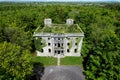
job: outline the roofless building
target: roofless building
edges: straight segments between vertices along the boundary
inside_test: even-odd
[[[65,56],[81,56],[81,51],[82,45],[84,34],[80,27],[79,28],[78,24],[74,24],[74,23],[73,19],[68,19],[66,20],[66,24],[52,24],[52,20],[50,19],[44,19],[44,26],[41,30],[41,27],[39,27],[35,30],[34,34],[35,40],[35,44],[37,55],[38,56],[52,56],[54,57],[59,55],[64,57]]]

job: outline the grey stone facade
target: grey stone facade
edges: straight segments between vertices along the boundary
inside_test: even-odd
[[[52,56],[54,57],[60,55],[64,57],[65,56],[81,56],[81,51],[82,45],[84,34],[82,30],[80,29],[81,30],[80,33],[55,33],[40,31],[42,32],[37,31],[39,32],[34,32],[35,41],[36,40],[39,38],[43,39],[41,40],[41,44],[43,41],[45,44],[44,48],[43,46],[41,50],[36,50],[37,54],[37,56]],[[52,25],[52,20],[50,19],[45,19],[44,22],[45,27],[46,25],[50,27],[54,27]],[[72,19],[68,19],[67,18],[66,23],[65,25],[69,26],[70,25],[74,25],[73,22],[73,20]],[[77,24],[75,25],[78,27],[79,27]],[[59,26],[59,24],[54,24],[57,25]],[[39,43],[38,43],[38,44],[42,45]]]

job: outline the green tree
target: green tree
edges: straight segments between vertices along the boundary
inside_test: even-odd
[[[24,32],[24,30],[20,28],[14,27],[6,27],[4,30],[4,34],[7,42],[11,42],[11,43],[19,45],[21,48],[25,50],[25,49],[29,49],[30,51],[31,47],[32,37],[30,32],[28,31],[29,32]]]
[[[20,46],[15,45],[10,43],[4,42],[5,43],[0,43],[0,80],[6,80],[4,79],[9,80],[24,80],[26,76],[31,74],[32,70],[31,57],[30,52],[27,50],[21,50]]]
[[[88,35],[88,40],[86,44],[87,47],[86,48],[88,48],[85,55],[83,56],[85,56],[84,65],[86,77],[88,79],[105,80],[105,79],[114,80],[118,80],[120,79],[119,75],[117,75],[120,74],[120,67],[119,69],[120,65],[120,62],[118,62],[113,62],[118,60],[119,61],[120,57],[119,55],[120,55],[119,51],[120,49],[120,44],[119,44],[120,42],[118,37],[115,33],[115,30],[113,25],[112,27],[110,23],[109,25],[105,25],[108,24],[106,20],[106,22],[105,24],[103,19],[100,23],[100,21],[99,19],[99,23],[95,24],[91,24],[89,27],[89,31],[87,31],[91,33],[89,34]],[[83,48],[85,51],[85,47]],[[91,45],[90,47],[88,46]],[[115,73],[119,73],[117,74]]]

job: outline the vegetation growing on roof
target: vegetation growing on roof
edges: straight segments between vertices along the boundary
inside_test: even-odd
[[[41,30],[42,27],[43,29],[43,22],[44,18],[48,17],[52,18],[54,23],[64,23],[67,18],[72,18],[74,19],[76,23],[78,23],[84,32],[85,36],[83,44],[82,49],[83,62],[84,75],[85,73],[86,80],[120,80],[120,4],[114,3],[107,4],[105,3],[101,3],[98,5],[92,3],[88,4],[81,5],[81,4],[65,3],[68,5],[49,5],[48,3],[44,3],[48,5],[45,5],[42,3],[0,3],[0,41],[1,45],[3,44],[3,48],[2,45],[0,48],[0,80],[25,80],[28,74],[24,74],[24,72],[27,73],[29,68],[28,64],[30,61],[25,55],[21,56],[23,51],[27,49],[30,51],[32,51],[28,48],[31,47],[34,49],[33,45],[35,44],[33,43],[28,43],[33,41],[30,39],[34,37],[31,35],[39,25],[41,26],[39,30]],[[21,64],[16,64],[21,62],[23,63],[26,62],[28,67],[23,69]],[[68,61],[73,64],[71,64],[72,66],[75,62],[74,58],[73,60],[70,58],[64,61]],[[14,44],[21,47],[23,49],[19,50],[16,46],[16,48],[14,48]],[[8,42],[6,47],[4,41]],[[14,62],[17,66],[19,66],[14,68]],[[16,56],[13,56],[18,54],[19,52],[20,51],[20,55]],[[17,72],[17,75],[15,75],[17,69],[20,72]],[[75,58],[77,62],[78,61],[82,61],[82,60],[79,60]],[[31,54],[27,52],[24,53],[28,53],[24,55]],[[43,4],[45,6],[43,6],[39,4]],[[75,5],[71,7],[71,4]],[[6,58],[2,57],[4,56],[8,57]],[[16,59],[20,59],[21,60],[16,60]],[[41,62],[42,64],[42,60],[40,60]],[[15,72],[14,74],[13,76],[13,72]],[[26,77],[22,77],[22,76],[26,76]],[[11,29],[7,28],[10,27]],[[10,56],[7,55],[10,54]],[[24,67],[26,67],[25,64]],[[50,3],[53,4],[55,3]],[[13,28],[18,28],[16,29]],[[26,33],[31,33],[29,34]],[[1,53],[4,52],[3,54]],[[18,69],[15,68],[20,68]]]
[[[41,32],[54,33],[63,33],[61,34],[68,33],[81,33],[81,31],[79,27],[80,26],[74,25],[69,25],[71,26],[65,25],[58,25],[60,24],[54,26],[53,24],[51,27],[45,26],[41,31],[40,29]]]

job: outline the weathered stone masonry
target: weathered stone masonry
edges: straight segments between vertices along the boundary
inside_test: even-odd
[[[45,19],[44,21],[44,25],[45,25],[43,29],[41,30],[40,31],[38,27],[34,33],[35,40],[37,40],[39,38],[43,39],[40,41],[42,42],[37,44],[43,45],[41,44],[45,44],[45,46],[43,46],[41,50],[36,50],[37,54],[37,56],[55,56],[59,55],[64,56],[81,56],[81,51],[82,45],[84,34],[80,27],[76,24],[72,24],[74,23],[73,20],[74,19],[68,19],[66,20],[66,24],[52,24],[52,20],[50,19]],[[48,29],[50,30],[47,30]]]

